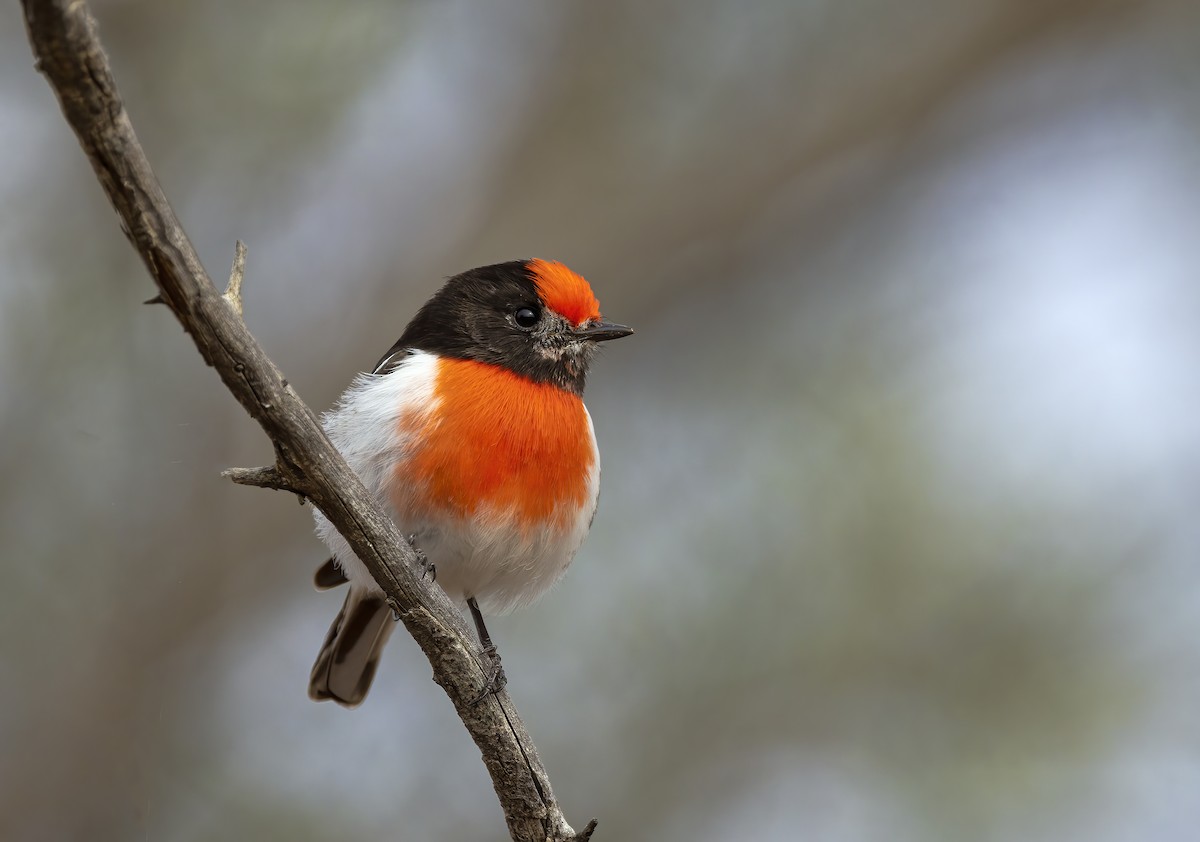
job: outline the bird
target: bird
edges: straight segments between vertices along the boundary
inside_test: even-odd
[[[426,571],[456,603],[469,609],[482,647],[492,664],[483,698],[505,681],[499,657],[482,615],[499,615],[531,604],[563,576],[591,528],[599,498],[600,460],[592,420],[582,398],[587,375],[599,343],[632,335],[632,328],[605,320],[589,282],[561,262],[527,258],[475,268],[449,278],[416,313],[399,338],[369,373],[360,373],[321,420],[327,436],[422,557]],[[383,591],[323,513],[315,510],[316,532],[332,554],[314,576],[319,591],[349,584],[345,602],[329,630],[310,676],[309,697],[354,708],[364,701],[395,623]]]

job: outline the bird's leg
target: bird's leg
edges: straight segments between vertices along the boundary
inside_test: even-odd
[[[507,685],[507,679],[503,669],[499,653],[489,634],[476,601],[474,597],[469,597],[467,601],[477,632],[484,655],[490,659],[491,663],[485,682],[484,690],[474,699],[470,702],[472,706],[476,705],[489,695],[502,689]]]
[[[429,575],[431,583],[436,581],[436,565],[431,562],[426,554],[416,543],[416,534],[408,534],[406,539],[412,549],[417,556],[419,565],[422,570],[422,579]],[[401,622],[401,614],[397,607],[388,600],[392,608],[393,621]],[[320,587],[320,580],[322,571],[318,571],[318,587]]]
[[[431,582],[436,582],[437,571],[435,564],[431,562],[425,552],[416,543],[416,533],[407,535],[407,540],[410,546],[416,554],[422,570],[422,578],[429,576]]]

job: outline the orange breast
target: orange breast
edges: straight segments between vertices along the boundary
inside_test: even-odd
[[[434,391],[439,410],[427,416],[415,438],[421,445],[398,467],[397,492],[405,497],[396,508],[427,516],[473,516],[482,509],[515,516],[526,528],[567,527],[587,500],[589,475],[595,459],[589,422],[581,398],[551,385],[534,383],[504,369],[481,362],[440,359]]]

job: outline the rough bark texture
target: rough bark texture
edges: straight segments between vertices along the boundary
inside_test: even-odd
[[[486,683],[485,661],[464,627],[460,614],[440,588],[423,582],[414,552],[326,438],[316,418],[250,334],[241,317],[240,289],[242,257],[240,246],[227,296],[215,289],[154,176],[120,99],[89,8],[83,0],[22,0],[37,67],[46,76],[131,241],[160,290],[156,298],[169,307],[193,339],[204,360],[217,371],[227,387],[270,437],[277,455],[274,468],[235,469],[228,474],[237,482],[292,491],[315,503],[343,535],[385,591],[397,615],[429,659],[435,680],[445,691],[482,754],[514,840],[587,840],[595,827],[594,819],[579,835],[566,822],[554,798],[546,772],[508,694],[501,690],[472,705]]]

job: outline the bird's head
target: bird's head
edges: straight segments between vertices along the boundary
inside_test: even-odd
[[[469,359],[501,366],[537,382],[548,382],[581,395],[588,369],[598,342],[625,337],[634,332],[629,327],[605,321],[588,281],[561,263],[534,259],[497,264],[473,269],[451,278],[423,307],[408,326],[396,347],[414,348],[454,358]]]

